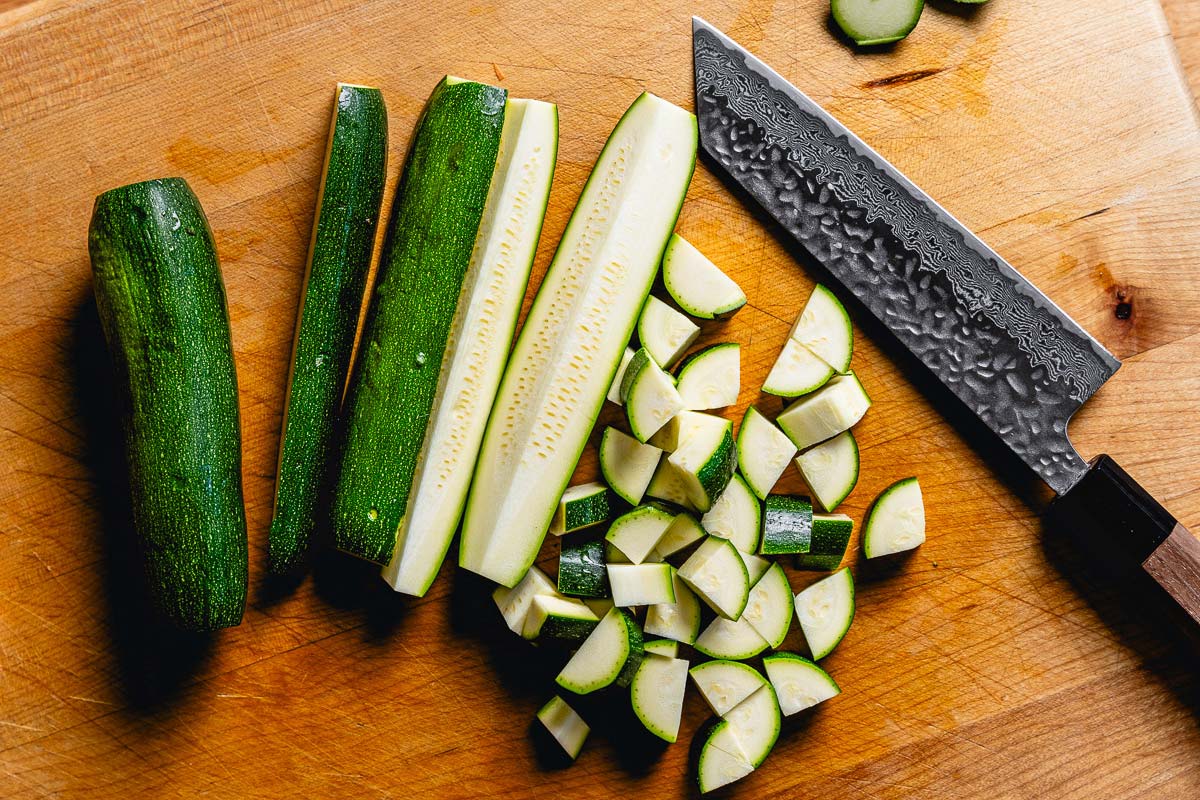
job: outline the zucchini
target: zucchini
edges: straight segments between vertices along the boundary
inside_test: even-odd
[[[434,89],[417,129],[399,185],[379,266],[379,276],[369,308],[346,405],[346,429],[340,468],[333,499],[333,540],[338,549],[370,561],[384,564],[392,558],[442,373],[443,358],[484,208],[499,147],[506,94],[503,89],[447,77]]]
[[[773,648],[780,648],[789,630],[793,611],[793,600],[788,580],[781,566],[775,562],[753,585],[742,618]]]
[[[795,463],[818,505],[826,511],[833,511],[848,496],[855,486],[859,477],[860,461],[858,446],[852,432],[848,430],[805,451],[796,457]]]
[[[924,0],[831,0],[831,13],[838,27],[859,46],[869,46],[887,44],[902,40],[916,27],[924,7]],[[981,2],[984,0],[958,0],[958,2]]]
[[[659,462],[662,451],[653,445],[639,442],[634,438],[613,427],[606,427],[599,448],[599,459],[601,472],[612,491],[631,505],[638,505],[642,500]]]
[[[767,682],[726,714],[724,718],[743,757],[756,768],[761,765],[776,743],[781,727],[780,709],[773,687]]]
[[[558,507],[552,520],[549,532],[556,535],[561,535],[603,523],[611,518],[612,504],[608,487],[597,481],[569,487],[560,499]]]
[[[736,622],[718,616],[714,618],[697,639],[694,646],[697,651],[713,658],[743,660],[754,657],[768,647],[768,643],[742,615]]]
[[[665,288],[678,305],[691,316],[702,319],[729,318],[747,303],[747,298],[739,286],[683,237],[676,233],[669,239],[662,261],[662,271]]]
[[[559,673],[555,681],[559,686],[577,694],[587,694],[614,684],[628,686],[640,666],[643,656],[642,632],[631,615],[619,608],[614,608],[607,613]]]
[[[707,428],[714,429],[722,427],[726,422],[721,416],[688,410],[683,410],[674,416],[653,435],[647,441],[666,452],[671,453],[678,449],[683,443],[697,432]]]
[[[713,423],[696,428],[667,458],[681,479],[690,507],[702,512],[708,512],[722,495],[734,474],[736,459],[731,422],[719,417],[707,417]]]
[[[762,509],[760,502],[740,475],[734,474],[722,495],[709,511],[701,519],[701,524],[709,534],[730,540],[739,551],[746,553],[755,552],[758,548],[760,532]]]
[[[609,401],[619,405],[623,405],[623,401],[621,397],[621,387],[623,380],[624,373],[630,361],[635,353],[633,349],[627,346],[624,350],[619,366],[610,385],[608,392],[606,396]]]
[[[512,588],[500,586],[493,593],[493,598],[507,625],[514,633],[523,634],[525,619],[535,597],[544,595],[553,596],[558,595],[554,583],[537,566],[531,566],[520,582]]]
[[[748,582],[751,587],[763,576],[770,567],[772,562],[758,556],[738,550],[738,554],[742,559],[747,571]]]
[[[632,509],[614,520],[606,535],[606,540],[620,550],[632,564],[641,564],[654,550],[656,545],[666,532],[672,523],[675,515],[660,504],[646,504]]]
[[[579,600],[549,595],[538,595],[533,598],[524,620],[522,635],[526,640],[541,639],[557,640],[569,643],[577,643],[583,641],[598,624],[600,618]]]
[[[767,680],[753,667],[735,660],[719,660],[698,664],[690,669],[690,676],[705,701],[715,714],[722,717],[755,692],[767,684]]]
[[[537,712],[538,720],[572,760],[577,757],[590,732],[589,725],[560,697],[556,695]]]
[[[864,554],[868,559],[912,550],[925,542],[925,515],[922,494],[917,478],[912,477],[898,481],[885,489],[873,504],[865,522],[863,532]]]
[[[236,378],[224,286],[211,231],[201,206],[185,181],[173,178],[128,185],[105,192],[96,198],[88,235],[96,305],[122,397],[124,444],[131,494],[132,520],[139,540],[149,597],[160,613],[179,628],[207,632],[241,623],[247,590],[247,538],[241,474],[241,442]]]
[[[812,392],[823,386],[836,374],[835,370],[801,343],[789,338],[786,342],[763,383],[762,389],[764,393],[786,398],[798,397]]]
[[[718,614],[730,620],[737,620],[744,610],[750,588],[745,563],[730,541],[710,535],[679,569],[678,576],[691,588]]]
[[[318,500],[333,449],[335,422],[344,389],[376,233],[385,180],[388,139],[386,108],[379,89],[338,83],[296,325],[277,465],[274,508],[269,534],[268,569],[277,575],[298,567],[308,549],[318,515]]]
[[[443,562],[459,522],[488,416],[502,375],[539,240],[555,166],[558,135],[557,109],[552,104],[522,99],[507,100],[498,154],[486,201],[449,334],[441,368],[437,405],[430,416],[405,515],[398,528],[396,547],[384,577],[398,591],[420,596],[428,590]]]
[[[564,595],[588,598],[604,598],[610,595],[607,577],[604,543],[597,539],[578,540],[578,536],[562,540],[560,554],[557,587],[559,592]]]
[[[775,691],[782,715],[789,716],[816,705],[840,694],[840,687],[824,670],[813,662],[794,653],[780,652],[762,658],[764,668]]]
[[[670,369],[699,336],[700,328],[685,316],[651,294],[647,299],[637,323],[637,336],[642,348],[646,350],[656,363],[664,369]]]
[[[646,633],[689,644],[694,643],[700,631],[701,615],[700,602],[688,587],[679,577],[677,571],[672,569],[672,588],[675,598],[675,602],[651,605],[646,612],[645,629]]]
[[[701,525],[691,513],[682,511],[677,514],[666,532],[655,546],[656,553],[664,558],[675,554],[705,538],[707,534]]]
[[[722,720],[711,729],[702,747],[697,766],[697,780],[701,793],[706,793],[739,780],[754,771],[755,767],[740,754],[740,749],[733,737],[732,730],[728,722]]]
[[[764,504],[765,510],[763,516],[760,552],[768,555],[808,553],[811,545],[813,520],[812,506],[809,498],[797,495],[773,495],[767,497]]]
[[[841,303],[829,289],[819,283],[814,289],[801,313],[792,326],[789,337],[802,345],[839,373],[845,373],[849,370],[853,351],[853,332],[849,316]],[[885,4],[894,0],[864,0],[868,3]]]
[[[795,596],[795,609],[802,631],[812,653],[813,660],[819,660],[829,654],[845,636],[853,621],[855,610],[855,595],[853,579],[848,568],[843,568],[837,572],[811,585]]]
[[[673,568],[667,563],[646,563],[642,564],[607,564],[608,577],[614,605],[618,607],[626,607],[675,603],[676,598],[673,587]]]
[[[789,462],[796,454],[796,448],[790,439],[753,406],[749,406],[742,419],[737,439],[737,451],[738,465],[747,485],[759,500],[765,499],[784,472]]]
[[[645,492],[646,496],[671,503],[690,511],[697,511],[688,493],[686,476],[673,464],[669,460],[668,454],[664,453]]]
[[[615,128],[584,189],[516,343],[487,426],[462,528],[460,565],[505,585],[515,583],[535,559],[559,499],[585,446],[653,280],[661,252],[675,222],[693,170],[697,145],[695,116],[647,93],[636,101]]]
[[[644,346],[637,351],[627,366],[623,377],[621,395],[624,403],[631,432],[640,442],[646,442],[672,418],[683,409],[682,400],[679,396],[673,380],[655,361]]]
[[[797,555],[794,562],[797,569],[832,571],[838,569],[847,549],[853,530],[853,520],[844,514],[813,514],[811,540],[808,553]]]
[[[663,656],[669,658],[676,658],[678,654],[678,642],[670,639],[659,639],[644,642],[643,648],[646,655],[654,654]]]
[[[703,349],[689,356],[681,365],[676,380],[677,389],[686,409],[693,410],[719,409],[736,404],[740,388],[740,345],[736,343],[719,343]]]
[[[834,378],[821,389],[798,400],[782,412],[777,419],[777,424],[801,451],[825,441],[849,429],[860,421],[871,405],[871,401],[855,374],[851,372]]]
[[[669,743],[677,741],[688,675],[688,664],[686,660],[658,655],[649,655],[644,658],[630,686],[631,702],[635,714],[649,732]]]

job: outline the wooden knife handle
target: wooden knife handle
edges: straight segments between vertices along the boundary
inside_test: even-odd
[[[1050,510],[1055,517],[1075,529],[1090,549],[1103,556],[1105,561],[1118,566],[1140,566],[1195,622],[1200,622],[1200,542],[1159,503],[1152,497],[1109,456],[1101,455],[1091,462],[1088,472],[1073,488],[1053,502]]]

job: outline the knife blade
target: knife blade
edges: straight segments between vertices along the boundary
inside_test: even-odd
[[[1058,494],[1055,505],[1077,526],[1116,529],[1116,546],[1142,566],[1200,622],[1200,544],[1110,458],[1103,455],[1089,465],[1072,446],[1067,431],[1071,416],[1119,369],[1119,361],[1008,263],[845,126],[756,57],[699,17],[693,17],[693,47],[697,118],[705,161],[778,223],[778,232],[810,255],[1009,450]],[[1161,581],[1148,564],[1167,549],[1183,552],[1183,573]]]

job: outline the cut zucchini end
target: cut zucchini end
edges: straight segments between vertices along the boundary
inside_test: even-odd
[[[912,550],[924,543],[926,537],[924,504],[918,480],[914,476],[896,482],[883,491],[873,504],[863,528],[863,547],[866,558],[875,558]]]
[[[558,743],[573,761],[577,757],[590,732],[590,728],[582,718],[559,696],[555,694],[537,713],[537,718],[547,731]]]
[[[855,613],[855,592],[853,580],[849,568],[842,568],[837,572],[811,585],[795,596],[795,607],[798,620],[814,661],[818,661],[833,651],[844,637],[851,626]]]
[[[717,536],[709,536],[679,569],[678,576],[718,614],[729,620],[736,620],[742,615],[749,593],[749,581],[746,565],[732,542]]]
[[[789,716],[812,707],[841,693],[840,688],[831,676],[815,663],[797,654],[786,652],[778,652],[763,658],[764,668],[775,691],[783,716]]]
[[[795,461],[797,467],[817,504],[826,512],[833,512],[855,488],[860,474],[860,456],[856,440],[852,431],[848,430],[797,455]]]
[[[698,664],[689,670],[691,679],[712,711],[722,717],[744,700],[767,683],[766,679],[750,665],[734,660],[719,659]]]
[[[754,766],[737,753],[738,747],[728,732],[728,723],[722,721],[711,730],[708,738],[702,748],[697,767],[697,781],[702,795],[737,781],[754,771]]]
[[[649,732],[669,743],[677,741],[688,675],[688,661],[676,657],[651,654],[644,658],[630,686],[631,704],[636,715]]]
[[[642,651],[642,636],[636,622],[628,613],[618,608],[613,608],[607,613],[556,677],[557,685],[576,694],[587,694],[621,681],[629,670],[630,661],[640,662]],[[630,673],[625,685],[633,678]]]
[[[682,309],[693,317],[704,319],[728,318],[747,303],[747,298],[738,285],[689,242],[677,233],[673,233],[668,243],[662,261],[662,272],[664,285],[671,296]]]

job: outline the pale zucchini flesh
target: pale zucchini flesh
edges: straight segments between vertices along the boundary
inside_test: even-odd
[[[643,652],[641,632],[635,620],[626,612],[615,607],[607,613],[559,673],[555,681],[559,686],[577,694],[587,694],[618,682],[627,674],[626,686],[631,680],[642,659]]]
[[[691,513],[684,511],[677,514],[664,535],[655,546],[655,550],[658,555],[665,558],[671,556],[704,539],[707,534],[699,522]]]
[[[837,508],[855,487],[859,476],[860,460],[857,443],[852,431],[848,430],[799,454],[795,460],[797,467],[810,490],[813,498],[822,509],[829,512]]]
[[[734,660],[719,659],[698,664],[690,669],[690,676],[705,701],[715,714],[722,717],[755,692],[767,684],[767,680],[750,665]]]
[[[837,572],[811,585],[795,596],[795,607],[798,620],[815,662],[829,654],[841,641],[850,627],[855,613],[855,595],[853,579],[848,568],[843,568]]]
[[[765,393],[787,398],[797,397],[813,392],[825,384],[836,374],[834,369],[799,342],[789,338],[783,346],[780,353],[763,383],[762,389]]]
[[[683,314],[682,314],[651,294],[642,310],[637,326],[638,339],[641,345],[662,368],[669,369],[678,361],[699,335],[701,329]]]
[[[631,348],[626,346],[622,355],[621,361],[610,386],[606,397],[611,402],[617,405],[623,405],[623,401],[621,395],[621,387],[625,370],[633,356],[635,351]]]
[[[662,271],[665,288],[678,305],[691,316],[702,319],[717,319],[731,316],[747,303],[747,297],[738,285],[689,242],[678,234],[673,234],[667,245],[662,262]]]
[[[617,607],[627,607],[662,604],[672,604],[676,600],[673,585],[673,569],[668,563],[647,563],[643,564],[607,564],[609,583],[613,601]]]
[[[840,687],[823,669],[813,662],[794,653],[780,652],[762,658],[764,668],[775,691],[781,712],[786,717],[814,706],[840,694]]]
[[[841,303],[827,287],[818,284],[814,289],[801,313],[788,334],[840,374],[849,371],[853,350],[853,333],[849,316]],[[865,0],[869,3],[887,3],[893,0]]]
[[[663,452],[653,445],[639,442],[634,438],[613,427],[607,427],[603,433],[599,449],[599,459],[601,472],[612,491],[632,506],[642,502]]]
[[[795,446],[787,436],[753,406],[749,406],[743,416],[737,439],[738,467],[747,485],[759,500],[765,499],[784,472],[797,451]]]
[[[502,586],[493,591],[493,597],[507,625],[514,633],[522,634],[525,618],[534,598],[540,595],[548,595],[553,596],[558,594],[554,582],[550,580],[542,570],[532,565],[521,580],[512,589]]]
[[[644,642],[644,652],[648,655],[652,654],[672,658],[678,657],[678,642],[670,639],[657,639]]]
[[[688,357],[679,369],[676,381],[677,389],[686,409],[693,410],[719,409],[736,404],[740,389],[740,345],[736,343],[720,343],[701,350]]]
[[[666,501],[672,503],[690,511],[697,511],[689,495],[686,477],[669,459],[669,454],[664,453],[646,490],[646,496]]]
[[[730,540],[738,550],[748,553],[754,553],[758,548],[762,515],[762,506],[741,475],[734,474],[722,495],[713,506],[701,519],[701,524],[710,535]]]
[[[649,732],[669,743],[677,741],[688,675],[688,661],[681,659],[659,655],[648,655],[643,660],[630,686],[631,702],[635,713]]]
[[[744,758],[756,767],[761,765],[777,741],[781,725],[781,714],[773,687],[768,682],[728,712],[724,717]]]
[[[622,384],[622,395],[631,432],[640,442],[646,442],[684,408],[672,378],[654,360],[644,347],[636,352],[626,369]]]
[[[672,587],[675,598],[674,603],[652,605],[647,609],[645,621],[645,630],[647,634],[663,637],[688,644],[694,643],[700,631],[701,619],[701,611],[700,602],[692,591],[678,576],[677,572],[672,570]]]
[[[395,591],[422,596],[436,577],[459,523],[489,414],[496,397],[539,240],[555,167],[558,141],[557,107],[536,100],[508,99],[501,136],[499,155],[443,357],[437,403],[430,415],[405,514],[398,525],[395,550],[382,575]]]
[[[642,94],[615,127],[583,191],[514,348],[489,420],[463,521],[460,565],[505,585],[513,585],[533,561],[545,535],[558,500],[582,452],[654,278],[659,259],[675,223],[694,168],[697,143],[695,116],[650,94]]]
[[[583,641],[599,622],[599,617],[581,601],[564,597],[547,595],[539,595],[534,597],[525,617],[522,633],[522,637],[529,640],[543,638],[571,642]]]
[[[777,424],[801,451],[848,430],[861,420],[871,405],[871,401],[856,376],[852,372],[834,378],[819,390],[798,400],[782,412],[777,419]]]
[[[742,756],[728,723],[722,720],[710,731],[699,756],[697,771],[697,779],[701,793],[707,793],[739,780],[754,771],[755,767]]]
[[[696,430],[671,453],[667,457],[668,462],[675,468],[683,483],[690,507],[702,512],[708,511],[721,496],[730,482],[736,465],[736,455],[732,433],[732,422],[712,416],[719,424]]]
[[[889,555],[914,549],[924,543],[926,534],[924,504],[918,480],[914,477],[901,480],[886,489],[874,503],[865,523],[863,531],[864,554],[869,558]]]
[[[775,563],[753,584],[742,618],[775,650],[781,646],[789,630],[793,612],[793,598],[787,576],[779,564]]]
[[[831,13],[838,27],[859,46],[888,44],[905,38],[918,24],[924,5],[924,0],[831,0]],[[982,0],[957,0],[966,3],[978,3]]]
[[[753,658],[768,647],[768,643],[750,624],[744,615],[737,620],[732,621],[719,616],[713,619],[696,640],[694,646],[697,651],[712,658],[738,660]]]
[[[619,549],[629,560],[632,564],[641,564],[651,554],[674,520],[675,514],[660,504],[645,504],[637,507],[623,514],[613,521],[605,537],[607,541]]]
[[[562,698],[556,695],[537,712],[538,719],[571,759],[576,759],[590,732],[589,726]]]
[[[745,563],[731,542],[716,536],[709,536],[687,560],[679,570],[679,577],[719,615],[731,620],[737,619],[742,615],[749,593],[749,581]]]

